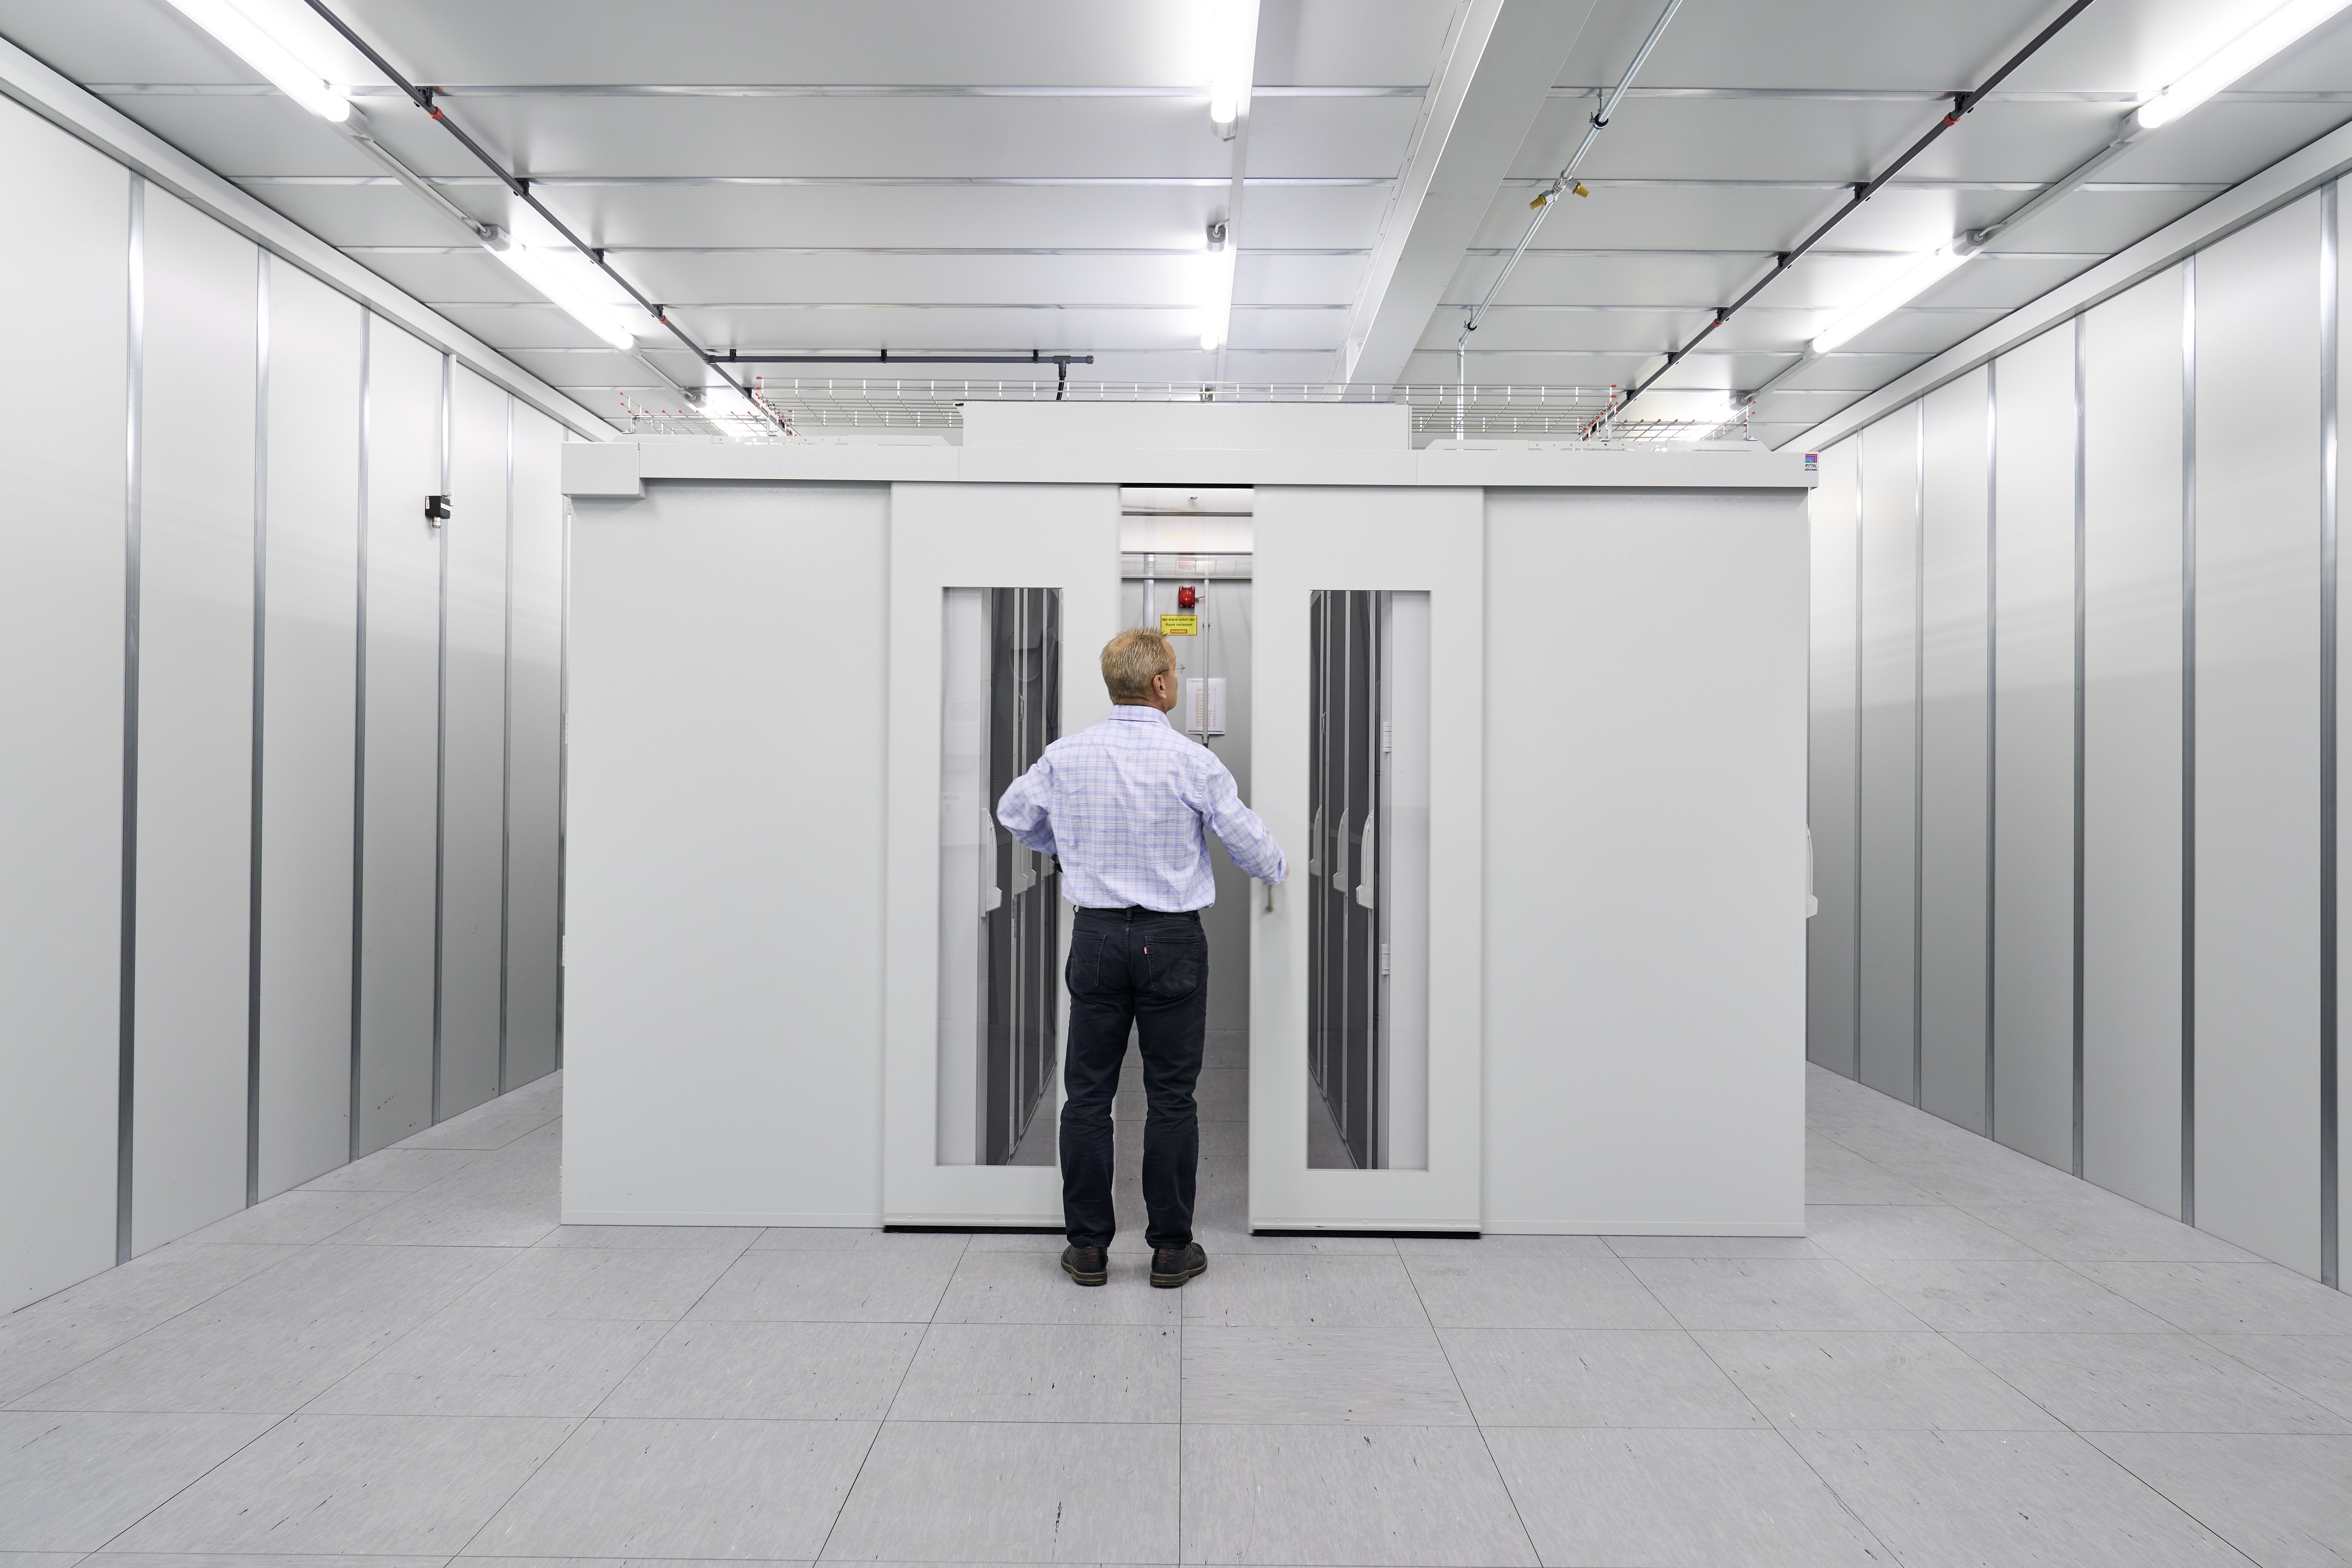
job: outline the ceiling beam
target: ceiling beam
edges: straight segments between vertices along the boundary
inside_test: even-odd
[[[1341,378],[1353,384],[1395,381],[1490,208],[1594,6],[1594,0],[1465,0],[1457,14],[1363,285],[1354,304],[1342,355]]]

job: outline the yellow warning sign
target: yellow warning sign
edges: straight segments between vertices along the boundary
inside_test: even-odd
[[[1160,616],[1160,632],[1162,637],[1198,636],[1198,616],[1193,614],[1164,614]]]

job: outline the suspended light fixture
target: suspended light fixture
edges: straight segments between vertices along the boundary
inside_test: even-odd
[[[1919,258],[1888,283],[1836,319],[1811,341],[1811,353],[1824,353],[1840,346],[1906,304],[1963,265],[1971,252],[1963,247],[1964,241],[1955,238]]]
[[[596,286],[601,280],[578,252],[566,248],[542,250],[501,235],[485,242],[485,247],[542,295],[610,347],[621,352],[635,352],[636,345],[633,329],[620,310],[598,297]]]
[[[2151,131],[2179,120],[2345,8],[2352,0],[2289,0],[2171,83],[2136,110],[2133,121],[2140,131]]]
[[[701,387],[693,396],[695,409],[724,437],[737,440],[773,432],[775,422],[740,390],[730,384],[718,384]]]
[[[1210,118],[1219,135],[1231,140],[1236,121],[1248,110],[1255,69],[1255,49],[1257,29],[1258,0],[1202,0],[1210,19]]]
[[[1202,259],[1201,288],[1199,312],[1201,349],[1213,352],[1223,347],[1227,341],[1234,279],[1234,249],[1228,242],[1228,226],[1223,220],[1212,222],[1207,227],[1207,250]]]
[[[271,36],[229,0],[172,0],[172,5],[306,110],[329,121],[341,124],[352,116],[349,94],[329,83],[285,45]]]

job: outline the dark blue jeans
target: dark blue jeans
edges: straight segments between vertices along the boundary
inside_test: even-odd
[[[1141,1169],[1149,1244],[1155,1248],[1179,1248],[1191,1242],[1199,1143],[1195,1088],[1202,1062],[1207,986],[1207,944],[1197,912],[1078,909],[1076,913],[1066,974],[1070,1009],[1059,1144],[1067,1237],[1072,1245],[1108,1247],[1115,1234],[1112,1108],[1131,1026],[1139,1037],[1148,1102]]]

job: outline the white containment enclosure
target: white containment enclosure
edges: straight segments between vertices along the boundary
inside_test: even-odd
[[[563,452],[572,527],[563,1216],[569,1223],[1062,1230],[1058,1136],[1068,1030],[1069,872],[1010,837],[994,815],[1004,790],[1050,746],[1105,720],[1100,650],[1124,626],[1169,636],[1179,681],[1170,727],[1218,759],[1285,853],[1286,882],[1255,882],[1212,842],[1195,1234],[1214,1256],[1258,1233],[1802,1235],[1809,468],[1802,453],[1468,441],[1418,448],[1401,404],[968,403],[958,437],[885,430],[776,440],[572,443]],[[1113,1111],[1121,1250],[1144,1240],[1133,1179],[1149,1102],[1134,1046]],[[1001,1255],[1053,1273],[1053,1244]]]
[[[1253,1228],[1479,1230],[1482,927],[1483,498],[1477,489],[1280,489],[1257,492],[1255,805],[1289,853],[1290,883],[1259,903],[1253,955],[1251,1213]]]
[[[1118,510],[1111,486],[894,486],[891,527],[889,838],[887,943],[884,1215],[890,1224],[1051,1226],[1060,1222],[1060,1188],[1054,1151],[1067,921],[1053,862],[1021,847],[994,820],[995,801],[1053,740],[1098,721],[1108,707],[1094,656],[1118,626]]]

